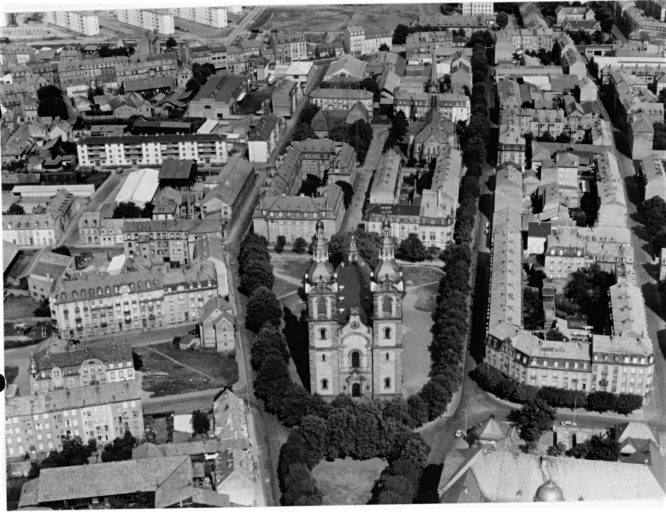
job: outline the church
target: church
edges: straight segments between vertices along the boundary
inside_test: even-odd
[[[324,226],[321,219],[317,224],[312,263],[304,278],[304,287],[307,297],[309,340],[310,391],[331,399],[342,393],[355,398],[373,398],[388,399],[402,395],[402,301],[405,293],[403,277],[394,255],[394,242],[389,221],[385,218],[382,228],[382,245],[377,265],[373,270],[359,255],[355,240],[352,234],[347,259],[334,269],[328,258],[328,244],[324,234]]]

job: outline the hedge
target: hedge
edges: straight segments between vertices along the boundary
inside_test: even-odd
[[[587,393],[577,390],[570,390],[552,387],[545,387],[539,388],[514,381],[486,363],[480,363],[470,374],[471,378],[485,391],[489,392],[500,398],[519,404],[523,404],[536,398],[542,399],[552,407],[557,408],[584,408],[589,411],[602,412],[610,411],[626,415],[642,407],[643,400],[641,396],[633,394],[616,394],[600,391]]]

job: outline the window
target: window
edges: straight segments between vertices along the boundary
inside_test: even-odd
[[[320,329],[320,339],[325,341],[327,333],[326,329]]]
[[[392,314],[392,298],[388,297],[385,297],[382,302],[382,312],[388,315]]]
[[[328,380],[326,379],[322,379],[321,383],[321,387],[323,390],[327,390],[328,388]]]
[[[322,361],[326,361],[326,355],[324,354],[322,354]]]
[[[359,351],[353,351],[351,354],[351,366],[356,368],[361,366],[361,355]]]
[[[390,339],[391,337],[391,328],[388,327],[384,329],[384,339]]]
[[[385,357],[387,361],[390,360],[390,354],[387,352],[385,356]]]
[[[317,314],[319,318],[326,318],[327,314],[327,306],[325,298],[321,298],[317,300]]]
[[[391,385],[391,379],[389,378],[385,378],[384,381],[384,385],[385,389],[390,389]]]

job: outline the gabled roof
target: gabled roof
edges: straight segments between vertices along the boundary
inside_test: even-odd
[[[343,71],[346,75],[351,75],[360,79],[364,77],[367,64],[366,62],[360,60],[349,54],[346,54],[338,60],[331,63],[326,73],[324,80],[327,80]]]
[[[159,173],[159,180],[185,180],[189,179],[192,174],[195,167],[195,164],[193,160],[179,160],[172,158],[165,158],[162,163]]]

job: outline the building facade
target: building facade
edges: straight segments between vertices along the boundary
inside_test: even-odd
[[[77,152],[80,165],[104,167],[115,166],[148,165],[161,164],[165,158],[173,158],[181,160],[196,160],[199,165],[226,163],[228,158],[226,139],[222,134],[209,134],[153,135],[129,135],[106,137],[86,137],[77,142]]]
[[[227,9],[223,7],[190,7],[188,8],[170,8],[169,13],[175,17],[180,18],[216,28],[224,28],[228,25],[227,14]]]
[[[87,36],[94,36],[99,35],[99,21],[97,16],[89,12],[63,11],[50,11],[46,13],[46,20],[47,22]]]
[[[356,398],[372,398],[389,399],[402,394],[402,300],[405,292],[402,274],[394,258],[394,245],[389,222],[385,226],[379,261],[373,272],[359,256],[353,235],[350,242],[348,259],[335,269],[328,260],[328,252],[323,223],[317,225],[313,260],[304,280],[304,288],[307,295],[310,361],[310,390],[330,400],[341,393]]]
[[[119,9],[117,12],[117,17],[120,22],[147,30],[153,31],[165,35],[169,35],[174,34],[175,30],[174,23],[174,16],[171,14],[166,14],[155,11],[139,9]]]
[[[170,269],[165,266],[116,275],[81,275],[69,280],[62,280],[50,300],[52,317],[56,323],[59,336],[63,338],[97,338],[109,334],[147,330],[151,328],[197,322],[206,301],[217,293],[216,273],[213,264],[208,262],[198,262],[189,267],[181,269]]]

